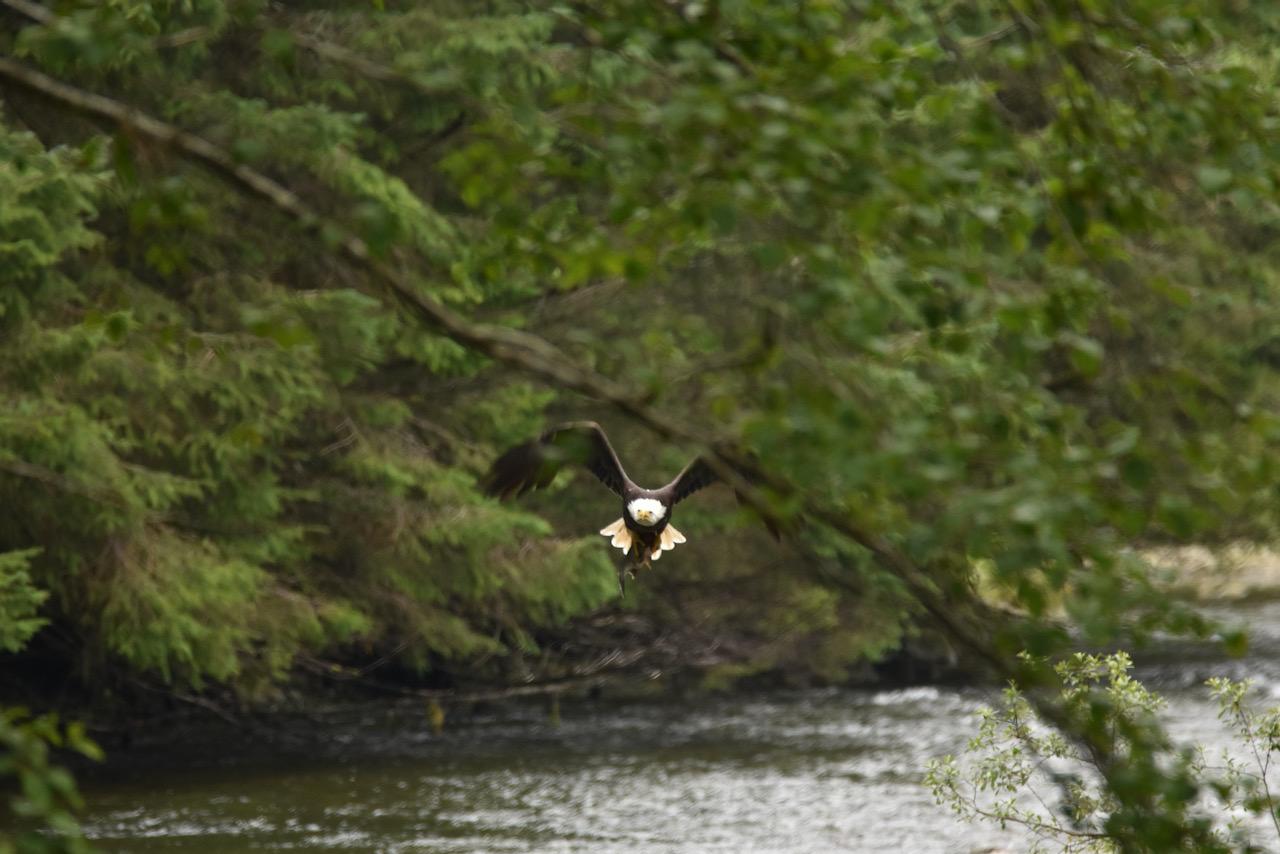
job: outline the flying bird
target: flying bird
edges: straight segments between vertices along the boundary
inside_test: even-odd
[[[675,505],[695,492],[719,480],[702,458],[695,458],[669,483],[657,489],[646,489],[633,482],[625,472],[603,429],[595,421],[561,423],[535,440],[514,447],[502,454],[492,465],[482,484],[486,492],[502,499],[512,498],[548,485],[562,468],[570,464],[581,464],[622,500],[622,516],[599,531],[631,561],[619,571],[619,586],[624,592],[625,576],[659,559],[664,551],[669,551],[688,539],[670,523]]]

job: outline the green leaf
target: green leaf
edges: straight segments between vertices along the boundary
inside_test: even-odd
[[[1213,165],[1203,165],[1196,168],[1195,175],[1203,190],[1208,193],[1219,193],[1230,187],[1234,179],[1232,172],[1226,169]]]

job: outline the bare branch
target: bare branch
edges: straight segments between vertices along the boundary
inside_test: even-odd
[[[526,696],[552,695],[599,686],[610,679],[610,674],[600,672],[589,675],[494,689],[474,690],[438,689],[421,689],[386,683],[367,678],[365,673],[333,663],[304,656],[298,659],[303,667],[313,673],[333,680],[357,684],[372,689],[404,696],[420,697],[424,699],[463,702],[491,701]]]
[[[41,4],[27,0],[0,0],[0,4],[5,6],[37,22],[46,25],[53,23],[58,16],[49,9]]]
[[[439,96],[445,94],[456,94],[454,87],[439,87],[427,85],[416,77],[370,59],[342,45],[298,32],[290,32],[290,36],[296,44],[325,60],[353,71],[361,76],[371,80],[405,86],[427,96]]]
[[[110,490],[84,483],[55,471],[20,460],[0,458],[0,471],[23,479],[36,481],[53,487],[60,491],[83,496],[95,501],[121,507],[128,507],[127,503]]]
[[[157,37],[154,42],[155,46],[159,48],[175,48],[202,41],[208,38],[216,32],[213,28],[205,26],[195,26]]]

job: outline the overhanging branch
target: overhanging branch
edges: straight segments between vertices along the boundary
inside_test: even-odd
[[[5,6],[41,24],[49,24],[55,21],[57,16],[48,8],[31,0],[0,0],[0,4]]]

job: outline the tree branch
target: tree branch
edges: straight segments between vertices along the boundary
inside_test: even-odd
[[[325,60],[348,69],[369,80],[400,85],[427,96],[456,95],[454,87],[436,87],[428,85],[413,76],[368,58],[342,45],[299,32],[290,31],[289,35],[296,44]]]
[[[336,681],[355,684],[368,688],[398,695],[456,702],[474,702],[499,700],[528,696],[551,695],[598,686],[617,675],[606,671],[624,669],[620,667],[603,668],[598,672],[587,675],[493,689],[468,690],[462,689],[422,689],[387,683],[368,678],[364,673],[309,657],[301,657],[298,662],[311,673]]]
[[[50,10],[41,4],[27,0],[0,0],[0,4],[5,6],[41,24],[47,25],[53,23],[58,16]]]
[[[25,479],[40,482],[64,492],[79,495],[100,503],[104,503],[123,508],[128,508],[128,504],[109,490],[82,483],[53,470],[17,459],[0,458],[0,473],[5,473]]]

